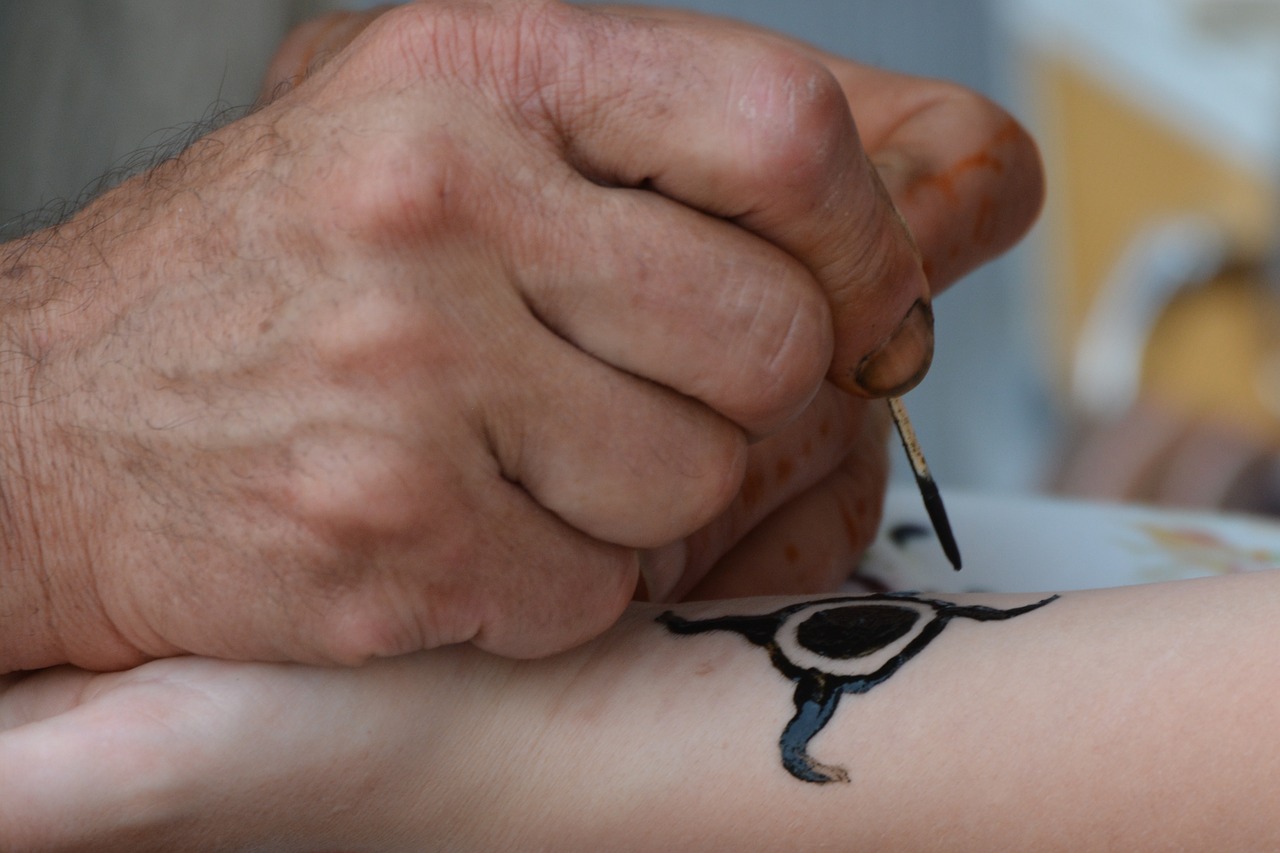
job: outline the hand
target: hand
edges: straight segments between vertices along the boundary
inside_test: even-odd
[[[609,625],[631,594],[641,549],[662,545],[722,519],[744,480],[748,438],[775,434],[809,406],[824,372],[858,395],[895,393],[914,383],[928,360],[927,290],[910,240],[867,165],[841,92],[820,62],[797,47],[718,23],[646,21],[525,3],[482,8],[415,5],[388,12],[295,90],[197,144],[182,157],[106,196],[70,223],[7,251],[5,269],[28,294],[13,348],[30,358],[10,426],[22,452],[8,458],[9,564],[18,566],[9,665],[27,668],[65,660],[106,668],[188,650],[234,657],[345,661],[465,640],[505,654],[538,655],[575,643]],[[902,163],[890,182],[924,226],[994,188],[994,210],[1026,171],[1026,137],[1004,133],[1009,169],[967,169],[933,199]],[[1034,205],[1018,199],[971,258],[994,254],[1024,226]],[[906,147],[902,155],[928,179],[945,156]],[[687,585],[695,568],[669,563],[657,586]],[[891,348],[880,347],[909,313],[915,320]],[[979,103],[978,135],[993,110]]]
[[[882,497],[889,466],[883,447],[890,428],[883,406],[846,393],[827,380],[803,414],[766,439],[750,444],[743,484],[730,506],[702,529],[679,542],[647,552],[643,558],[650,587],[641,596],[667,600],[823,592],[842,583],[877,530]],[[867,151],[913,234],[935,294],[966,273],[1004,252],[1023,235],[1038,213],[1043,196],[1042,175],[1035,144],[1005,111],[973,92],[943,81],[912,77],[865,66],[739,22],[716,19],[716,26],[779,41],[822,62],[841,83]],[[287,90],[341,51],[384,10],[334,13],[300,26],[281,47],[265,78],[264,97]],[[649,7],[611,7],[619,13],[676,22],[708,22],[704,16]]]
[[[653,576],[681,578],[667,598],[713,598],[827,592],[845,581],[877,531],[889,465],[883,448],[890,429],[884,406],[844,393],[827,381],[806,413],[766,440],[751,445],[743,487],[727,511],[684,542],[648,555]],[[845,91],[864,145],[892,199],[915,236],[934,294],[1011,247],[1035,221],[1044,197],[1043,177],[1036,145],[1002,108],[969,90],[943,81],[912,77],[866,66],[740,23],[723,20],[718,24],[782,41],[829,67]],[[626,6],[626,13],[676,21],[699,19],[688,12]],[[353,18],[330,32],[339,41],[343,27],[358,28]]]

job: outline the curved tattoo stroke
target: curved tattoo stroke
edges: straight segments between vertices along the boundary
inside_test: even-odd
[[[849,776],[844,768],[819,763],[808,754],[808,744],[829,721],[844,693],[864,694],[889,678],[940,634],[952,619],[963,618],[984,622],[1005,620],[1037,609],[1059,598],[1055,595],[1025,606],[1005,610],[977,605],[961,605],[900,592],[854,596],[842,596],[794,604],[764,615],[725,616],[691,621],[667,610],[656,619],[674,633],[686,635],[715,631],[735,632],[768,651],[774,667],[797,684],[794,699],[796,713],[783,730],[780,740],[782,762],[787,771],[800,780],[813,783],[848,782]]]

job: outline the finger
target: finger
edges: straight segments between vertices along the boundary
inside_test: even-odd
[[[847,97],[865,147],[918,244],[932,291],[936,294],[965,273],[1011,247],[1035,221],[1044,199],[1044,172],[1035,142],[1006,110],[973,91],[945,81],[912,76],[858,63],[737,20],[718,19],[716,24],[784,42],[830,67]],[[643,7],[617,7],[630,15],[674,21],[696,21],[699,17],[684,11]]]
[[[549,211],[534,221],[554,224],[555,234],[534,227],[516,252],[515,266],[525,271],[522,287],[539,318],[580,348],[624,371],[650,379],[701,401],[756,436],[771,433],[797,415],[811,400],[831,360],[831,318],[823,293],[807,269],[778,248],[722,220],[702,214],[653,193],[603,188],[575,179],[557,199],[558,217]]]
[[[724,508],[738,489],[746,459],[746,438],[739,429],[701,404],[653,383],[613,369],[543,331],[547,356],[533,361],[540,369],[524,371],[500,409],[491,402],[477,401],[489,414],[486,430],[505,477],[519,483],[539,503],[575,529],[599,540],[632,547],[649,547],[681,537],[703,525]],[[562,405],[548,407],[546,400],[564,400]]]
[[[842,392],[825,382],[818,396],[799,418],[779,433],[751,446],[742,488],[726,511],[687,539],[681,549],[648,556],[651,572],[659,573],[662,559],[679,560],[683,574],[679,585],[669,591],[666,599],[675,600],[688,593],[734,546],[781,507],[821,482],[853,452],[879,454],[883,445],[875,443],[883,431],[868,429],[868,422],[884,405]]]
[[[746,595],[814,594],[833,591],[850,576],[878,529],[888,468],[888,453],[854,455],[818,485],[778,509],[727,553],[685,598],[692,600],[740,597]]]
[[[244,584],[232,584],[201,601],[207,612],[225,616],[195,624],[176,612],[154,628],[187,649],[216,650],[225,657],[353,666],[422,649],[468,642],[505,657],[538,657],[562,651],[604,632],[624,610],[636,587],[639,561],[634,551],[589,537],[538,503],[522,485],[503,477],[487,447],[456,450],[449,459],[431,453],[427,462],[401,464],[395,474],[370,469],[370,454],[335,453],[329,444],[314,449],[324,460],[318,466],[310,457],[311,447],[299,446],[295,457],[300,469],[317,473],[297,482],[301,514],[343,552],[342,569],[318,572],[302,554],[282,553],[259,582],[267,585],[246,597]],[[371,528],[360,504],[370,504],[379,517],[383,506],[394,507],[386,530]],[[270,637],[275,645],[269,650],[237,643],[239,638]],[[328,482],[374,483],[368,494],[348,486],[335,493]]]
[[[929,280],[936,292],[978,266],[1000,255],[1020,240],[1038,216],[1044,197],[1043,173],[1036,144],[1018,122],[996,104],[971,91],[945,82],[904,76],[851,64],[832,64],[850,97],[870,156],[919,245]],[[879,119],[893,105],[899,119],[891,125]]]
[[[483,614],[470,640],[477,648],[509,658],[535,658],[560,653],[598,636],[614,625],[632,599],[638,582],[639,562],[637,552],[601,543],[566,525],[512,484],[498,484],[507,494],[503,514],[494,518],[495,530],[508,531],[497,545],[499,551],[486,572],[478,606]]]
[[[913,241],[862,149],[844,93],[827,68],[803,52],[776,40],[694,24],[675,25],[600,15],[583,28],[572,69],[560,58],[543,57],[545,74],[572,74],[586,86],[585,97],[560,99],[550,105],[551,118],[569,157],[588,177],[607,184],[650,187],[675,200],[736,223],[781,247],[807,266],[824,289],[832,308],[835,342],[830,375],[839,386],[870,397],[901,393],[914,385],[926,370],[932,351],[932,318],[928,309],[929,291]]]

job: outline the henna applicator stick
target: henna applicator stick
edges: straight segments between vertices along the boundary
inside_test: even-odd
[[[961,557],[937,486],[929,470],[918,440],[901,399],[892,397],[887,400],[894,422],[907,455],[926,510],[943,551],[955,570],[959,571],[962,566]]]

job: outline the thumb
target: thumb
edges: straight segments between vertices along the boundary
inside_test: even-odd
[[[915,386],[929,365],[933,347],[930,290],[915,243],[864,150],[842,87],[827,67],[798,47],[750,32],[687,21],[682,25],[602,16],[571,64],[548,60],[538,67],[546,76],[571,75],[585,90],[581,97],[558,99],[555,121],[579,170],[602,183],[650,188],[688,206],[731,221],[792,255],[809,269],[831,305],[836,342],[829,376],[837,386],[865,397],[896,396]]]

